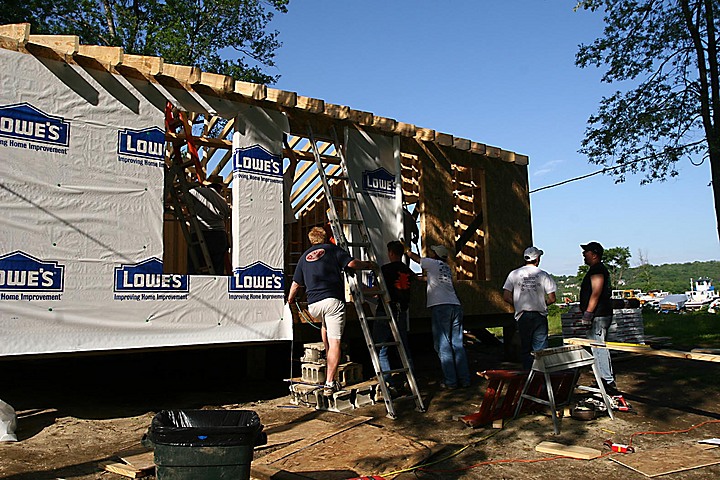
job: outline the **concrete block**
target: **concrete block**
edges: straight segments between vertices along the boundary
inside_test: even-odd
[[[305,363],[301,365],[302,374],[302,378],[303,382],[313,383],[318,384],[324,384],[326,380],[326,367],[327,366],[313,363]]]
[[[313,407],[317,405],[317,399],[314,393],[317,390],[322,388],[318,386],[297,384],[290,384],[290,402],[295,405],[301,405]]]
[[[374,388],[378,385],[369,385],[364,387],[356,389],[355,392],[355,407],[359,408],[366,405],[371,405],[375,403],[374,396]]]
[[[308,343],[304,344],[304,356],[299,360],[303,363],[313,363],[324,364],[326,360],[324,343],[320,342],[314,343]]]
[[[348,362],[338,366],[338,371],[337,378],[340,383],[343,387],[354,384],[363,382],[362,373],[362,365],[358,363]]]

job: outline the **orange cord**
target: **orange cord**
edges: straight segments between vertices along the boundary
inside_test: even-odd
[[[507,459],[493,460],[482,462],[465,467],[454,469],[436,469],[418,468],[417,470],[433,473],[449,473],[469,470],[480,466],[501,464],[514,463],[533,463],[551,461],[562,459],[577,460],[582,460],[576,458],[564,456],[557,456],[553,457],[548,457],[537,459]],[[641,435],[656,435],[665,434],[686,433],[707,424],[720,423],[720,420],[708,420],[683,430],[668,431],[664,432],[655,431],[637,432],[631,435],[628,445],[631,446],[634,437]],[[609,451],[595,458],[602,458],[617,452]]]

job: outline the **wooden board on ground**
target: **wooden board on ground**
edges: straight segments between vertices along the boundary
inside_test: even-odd
[[[280,479],[285,475],[289,478],[305,478],[319,480],[342,480],[363,475],[379,474],[406,469],[421,463],[432,455],[435,444],[427,441],[421,442],[401,435],[386,429],[367,424],[360,424],[298,450],[268,464],[259,465],[257,470],[253,461],[253,478],[267,478]]]
[[[653,477],[712,465],[720,464],[720,454],[717,449],[704,449],[692,444],[682,444],[669,447],[665,447],[649,450],[640,450],[633,454],[619,454],[611,456],[611,460],[648,477]]]
[[[267,436],[267,444],[255,448],[256,451],[289,443],[296,442],[308,438],[315,438],[320,436],[327,432],[334,430],[335,425],[331,423],[318,419],[312,419],[304,421],[272,426],[272,427],[265,429]]]
[[[153,451],[122,457],[120,458],[126,463],[112,463],[104,465],[104,469],[107,471],[131,478],[142,478],[153,474],[155,469]]]
[[[554,442],[545,441],[537,445],[535,449],[539,452],[586,460],[597,458],[601,456],[602,452],[597,449],[572,445],[570,446]]]

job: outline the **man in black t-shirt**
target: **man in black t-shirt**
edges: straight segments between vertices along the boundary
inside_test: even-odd
[[[303,253],[296,268],[288,295],[288,303],[292,305],[301,287],[306,287],[309,314],[322,322],[321,335],[325,347],[327,368],[323,395],[330,396],[341,388],[335,378],[341,354],[341,339],[345,323],[345,295],[343,271],[347,269],[372,269],[375,263],[355,259],[341,248],[328,242],[327,234],[322,227],[313,227],[308,234],[312,246]]]
[[[613,313],[611,297],[611,289],[609,271],[602,262],[604,249],[597,241],[582,245],[584,261],[589,267],[588,271],[582,281],[580,292],[580,307],[583,312],[582,322],[590,326],[586,338],[599,341],[604,343],[612,320]],[[615,384],[609,350],[605,348],[592,348],[594,359],[606,391],[610,395],[616,395],[620,393]]]
[[[394,314],[398,330],[411,367],[412,363],[407,335],[411,286],[416,277],[415,273],[402,261],[405,246],[399,241],[392,241],[387,244],[387,251],[390,262],[381,267],[390,298],[390,307]],[[375,320],[373,324],[373,338],[376,343],[393,341],[393,335],[387,320]],[[383,345],[378,353],[382,370],[387,371],[391,369],[389,348]],[[384,379],[396,389],[402,386],[402,383],[393,382],[390,374],[385,374]],[[375,315],[380,316],[386,315],[381,302]]]

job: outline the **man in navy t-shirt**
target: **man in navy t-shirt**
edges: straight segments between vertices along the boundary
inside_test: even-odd
[[[345,292],[342,273],[346,269],[370,269],[374,267],[374,263],[354,259],[341,248],[328,242],[326,231],[321,227],[315,227],[310,230],[308,236],[312,246],[303,253],[296,268],[288,296],[288,304],[294,303],[299,289],[305,286],[307,295],[309,313],[322,322],[321,334],[326,353],[327,369],[326,381],[323,393],[328,396],[341,389],[335,379],[341,353],[340,344],[345,322]]]

